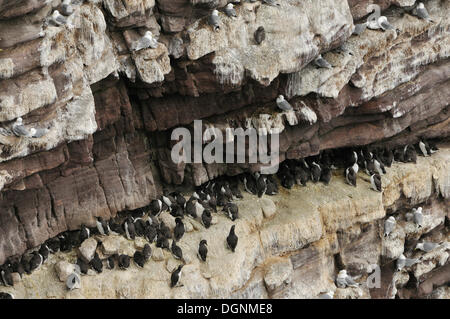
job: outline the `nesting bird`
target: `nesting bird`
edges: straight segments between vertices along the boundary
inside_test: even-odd
[[[118,264],[119,268],[123,270],[127,269],[130,265],[130,256],[123,254],[119,256],[118,260]]]
[[[235,225],[232,225],[229,234],[226,239],[227,245],[230,250],[232,250],[234,253],[238,242],[238,238],[236,234],[235,233]]]
[[[12,132],[18,137],[32,137],[35,132],[36,132],[34,128],[30,129],[28,129],[23,125],[23,121],[22,117],[18,117],[17,119],[12,126]]]
[[[57,26],[61,26],[67,24],[67,18],[60,14],[61,13],[57,10],[55,10],[52,15],[50,21],[53,24]]]
[[[175,219],[176,225],[174,229],[174,237],[175,241],[179,241],[182,237],[184,235],[185,231],[184,223],[182,222],[181,218],[178,217]]]
[[[255,42],[259,45],[264,41],[266,36],[264,27],[262,26],[261,26],[255,31],[254,36]]]
[[[421,243],[418,243],[415,248],[421,250],[425,252],[429,252],[437,248],[442,243],[425,242],[425,241]]]
[[[199,244],[198,252],[198,256],[201,260],[205,262],[207,257],[208,250],[207,247],[207,241],[205,240],[201,240]]]
[[[238,207],[236,204],[229,202],[231,203],[227,203],[223,208],[223,210],[232,221],[235,221],[238,217]]]
[[[153,36],[152,32],[150,31],[146,31],[144,36],[140,38],[140,39],[133,43],[132,47],[132,51],[139,51],[145,49],[150,48],[154,49],[158,47],[158,42]]]
[[[209,228],[211,225],[212,217],[211,212],[207,209],[205,209],[202,214],[201,219],[202,223],[205,228]]]
[[[172,255],[173,255],[175,259],[183,259],[183,255],[182,250],[177,244],[176,246],[176,240],[172,241],[171,249]]]
[[[433,22],[433,21],[430,17],[428,12],[426,8],[422,2],[419,2],[419,3],[415,9],[413,10],[413,14],[417,16],[422,19],[426,20],[428,22]]]
[[[209,16],[208,23],[212,26],[214,31],[216,32],[220,30],[220,19],[218,10],[213,10],[212,14]]]
[[[386,16],[380,16],[377,21],[380,28],[385,31],[390,30],[394,30],[395,32],[396,28],[391,24],[390,24]]]
[[[314,61],[314,63],[317,67],[322,68],[332,69],[333,68],[331,64],[326,60],[323,58],[321,54],[319,54],[317,58]]]
[[[180,282],[182,274],[182,269],[183,265],[180,265],[172,272],[171,276],[171,280],[170,287],[172,288],[178,286]]]
[[[372,189],[376,191],[381,192],[382,191],[382,187],[381,178],[379,174],[372,174],[370,178],[371,185],[371,189]]]
[[[397,271],[401,271],[404,267],[409,267],[413,265],[419,261],[419,259],[414,259],[406,258],[402,253],[397,260],[396,263],[396,269]]]
[[[277,105],[281,110],[285,111],[289,111],[293,110],[293,108],[291,104],[285,100],[284,96],[280,94],[276,100]]]
[[[228,3],[225,9],[225,12],[228,17],[237,17],[237,14],[233,4],[232,3]]]
[[[384,237],[388,237],[391,232],[392,232],[396,225],[396,221],[394,217],[392,216],[390,216],[390,217],[386,219],[384,226]]]
[[[338,288],[346,288],[347,286],[352,287],[358,287],[358,283],[355,282],[353,278],[349,275],[348,275],[346,270],[344,269],[339,272],[337,277],[336,280],[336,284]]]
[[[423,222],[423,218],[422,207],[418,207],[417,209],[413,209],[413,218],[414,222],[418,227],[418,228],[422,227]]]

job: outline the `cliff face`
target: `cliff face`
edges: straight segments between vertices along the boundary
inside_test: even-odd
[[[0,265],[10,256],[19,254],[66,230],[78,229],[81,224],[94,225],[96,215],[108,219],[121,211],[143,207],[161,193],[163,184],[199,185],[222,174],[233,175],[258,168],[252,165],[200,164],[175,165],[170,160],[170,134],[175,127],[184,126],[192,129],[193,119],[200,119],[221,129],[243,127],[250,121],[257,128],[263,125],[261,115],[270,114],[270,126],[280,128],[281,160],[314,155],[324,149],[373,144],[393,145],[417,142],[419,137],[446,139],[449,134],[450,63],[448,59],[450,48],[450,5],[449,1],[429,0],[425,4],[434,22],[428,23],[406,12],[415,1],[343,1],[339,0],[281,1],[281,8],[243,1],[235,5],[238,17],[233,20],[220,11],[221,29],[215,33],[205,21],[213,8],[223,8],[229,1],[130,0],[76,1],[67,25],[57,27],[47,22],[54,9],[60,9],[60,1],[0,1],[0,126],[8,131],[16,117],[22,116],[26,126],[51,129],[42,138],[19,138],[6,134],[0,135]],[[367,18],[367,4],[377,2],[389,20],[401,32],[368,30],[359,36],[351,36],[354,21]],[[318,122],[311,126],[301,122],[292,126],[285,121],[274,121],[278,113],[274,99],[283,93],[296,110],[295,116],[300,118],[300,108],[306,104],[317,114]],[[131,44],[150,29],[159,41],[157,49],[130,51]],[[381,209],[371,220],[364,210],[355,209],[356,219],[338,228],[348,230],[353,223],[366,223],[384,217]],[[332,70],[315,68],[311,62],[320,52],[334,66]],[[260,46],[254,42],[253,35],[258,26],[264,26],[267,38]],[[303,230],[312,236],[301,241],[302,245],[322,238],[321,231]],[[395,199],[383,206],[401,208],[401,204]],[[404,189],[392,193],[401,194],[412,190]],[[370,205],[381,205],[378,197]],[[322,248],[329,251],[343,251],[337,248]],[[424,202],[431,194],[414,203]],[[274,255],[287,253],[282,249]]]
[[[0,289],[12,293],[19,298],[315,298],[324,291],[334,291],[335,298],[393,298],[397,293],[401,298],[418,297],[432,297],[448,298],[449,289],[444,286],[450,279],[449,263],[450,233],[445,221],[450,215],[450,145],[446,144],[432,157],[418,158],[417,164],[394,164],[382,178],[384,189],[382,193],[371,191],[369,179],[360,173],[357,188],[345,183],[338,171],[329,185],[315,184],[281,191],[277,196],[258,198],[245,192],[243,200],[237,201],[240,217],[234,222],[222,214],[215,215],[215,223],[207,230],[198,221],[190,217],[184,217],[187,232],[179,242],[186,264],[183,269],[182,287],[170,289],[170,274],[180,263],[168,251],[157,248],[152,243],[153,256],[143,269],[133,264],[125,271],[117,269],[82,276],[81,288],[70,291],[58,278],[58,268],[62,261],[75,263],[77,252],[55,254],[38,270],[26,276],[14,286]],[[95,236],[102,242],[97,251],[102,257],[115,252],[133,255],[136,249],[140,250],[146,241],[141,239],[130,241],[121,236]],[[361,285],[357,288],[337,288],[334,281],[337,268],[346,268]],[[371,289],[367,286],[368,269],[371,264],[380,264],[380,287]],[[419,205],[423,207],[424,220],[421,228],[406,219],[406,213]],[[235,253],[226,248],[225,238],[234,223],[239,237],[238,246]],[[402,254],[421,260],[415,265],[396,271],[395,260]],[[417,242],[445,242],[442,246],[428,253],[414,250]],[[207,239],[209,254],[206,262],[201,262],[197,257],[198,242],[202,239]],[[388,237],[383,236],[386,214],[396,217],[397,225]],[[175,224],[174,217],[164,212],[161,218],[172,228]]]

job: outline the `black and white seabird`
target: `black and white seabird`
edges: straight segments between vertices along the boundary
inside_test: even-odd
[[[90,266],[98,273],[101,273],[103,269],[103,265],[102,261],[99,257],[98,253],[95,253],[93,258],[90,262]]]
[[[382,190],[381,176],[378,174],[372,174],[370,178],[371,186],[372,189],[376,191],[381,192]]]
[[[392,164],[394,160],[394,156],[393,152],[390,148],[386,148],[380,152],[380,156],[379,157],[385,166],[390,167],[391,167]]]
[[[22,117],[18,117],[12,126],[12,132],[18,137],[30,137],[32,136],[34,132],[33,132],[27,128],[23,125],[23,121]]]
[[[142,252],[145,259],[148,260],[149,260],[152,254],[152,250],[149,244],[145,244]]]
[[[186,213],[192,217],[195,218],[197,218],[197,212],[196,205],[197,199],[191,198],[187,201],[185,208]]]
[[[179,241],[183,236],[185,232],[185,229],[184,224],[181,219],[181,218],[178,217],[175,219],[176,225],[174,228],[174,239],[175,241]]]
[[[136,236],[135,226],[133,221],[131,217],[129,215],[128,217],[124,224],[124,228],[126,236],[128,240],[134,240]]]
[[[387,218],[384,224],[384,237],[388,237],[389,235],[394,229],[396,225],[396,221],[394,217],[393,216],[389,216],[391,217]]]
[[[312,162],[311,169],[311,180],[315,183],[319,181],[321,176],[321,172],[322,170],[319,164],[315,163],[317,162]]]
[[[83,224],[82,223],[80,231],[80,235],[79,239],[80,243],[81,243],[90,237],[90,232],[89,228],[88,228]]]
[[[375,173],[376,172],[380,175],[382,175],[386,173],[386,171],[384,167],[383,163],[375,158],[374,157],[373,161],[375,169]]]
[[[425,20],[429,22],[433,22],[433,21],[430,17],[428,12],[426,8],[422,2],[419,2],[419,3],[416,8],[412,11],[412,13],[420,18]]]
[[[129,256],[125,254],[121,254],[118,259],[118,264],[119,268],[123,270],[127,269],[130,265],[130,256]]]
[[[292,111],[293,109],[292,105],[286,100],[285,99],[283,95],[279,95],[276,100],[276,103],[278,107],[279,108],[283,111]]]
[[[106,261],[107,268],[110,269],[114,269],[115,267],[115,261],[118,260],[119,257],[118,254],[114,254],[114,255],[109,256]]]
[[[183,259],[183,255],[182,250],[177,244],[176,246],[176,241],[172,241],[171,250],[173,256],[177,259]]]
[[[284,174],[281,180],[281,184],[284,188],[291,189],[295,184],[295,180],[293,175],[289,173],[285,173],[287,174]]]
[[[48,258],[50,251],[46,245],[45,243],[43,244],[42,244],[38,252],[39,252],[39,253],[43,258],[43,262],[45,262]]]
[[[357,176],[353,168],[354,167],[350,167],[346,169],[345,174],[346,181],[348,184],[356,187],[356,182]]]
[[[184,218],[184,212],[183,208],[179,205],[175,203],[174,205],[173,203],[170,209],[170,213],[173,217]]]
[[[223,210],[232,221],[235,221],[238,217],[238,207],[236,204],[229,202],[231,203],[226,203],[228,204],[224,206]]]
[[[420,140],[418,145],[419,147],[420,153],[424,156],[430,156],[435,151],[432,151],[428,143],[424,140]]]
[[[155,226],[147,224],[145,229],[145,233],[144,236],[147,240],[147,241],[151,243],[155,241],[157,235],[157,231],[155,227]]]
[[[257,179],[257,194],[260,199],[266,192],[267,190],[267,177],[261,174],[260,174],[258,178]]]
[[[202,223],[205,228],[209,228],[211,225],[212,217],[211,212],[207,209],[205,209],[202,214],[201,219]]]
[[[300,166],[296,166],[294,169],[294,174],[295,180],[298,185],[301,185],[306,186],[307,182],[310,178],[310,174],[308,174],[308,172]]]
[[[245,174],[243,177],[243,178],[244,189],[249,193],[255,195],[257,194],[257,191],[256,182],[253,176],[249,174]]]
[[[181,279],[182,271],[182,269],[183,265],[179,265],[176,270],[172,272],[171,277],[171,282],[170,287],[172,288],[178,286]]]
[[[140,237],[144,237],[145,236],[146,222],[141,218],[135,218],[133,222],[134,224],[136,236]]]
[[[375,164],[373,159],[366,161],[365,162],[365,171],[368,176],[370,176],[376,172]]]
[[[143,37],[142,37],[134,43],[134,45],[132,49],[133,51],[137,51],[150,48],[155,50],[158,46],[158,40],[154,38],[152,32],[148,30],[149,31],[146,31]]]
[[[174,197],[169,194],[166,194],[162,195],[162,200],[164,204],[166,204],[169,209],[170,209],[171,206],[176,203],[176,201]]]
[[[380,16],[377,21],[380,28],[385,31],[388,30],[392,30],[396,31],[396,28],[391,24],[389,22],[386,16]]]
[[[158,247],[164,249],[170,249],[169,241],[167,237],[165,237],[162,233],[158,233],[156,243],[156,247]]]
[[[56,236],[55,238],[51,238],[46,241],[45,243],[48,248],[49,248],[50,252],[55,253],[57,253],[60,249],[60,242],[58,238]]]
[[[274,195],[278,194],[278,185],[274,179],[269,175],[267,179],[267,187],[266,194],[271,196]]]
[[[20,277],[21,275],[21,278],[25,271],[21,262],[20,257],[13,257],[15,258],[10,258],[10,262],[12,271],[13,272],[19,273]]]
[[[264,27],[262,26],[260,26],[254,33],[254,38],[256,43],[259,45],[264,41],[266,36]]]
[[[417,159],[417,154],[414,148],[409,146],[410,145],[406,145],[404,151],[404,158],[405,162],[411,162],[416,163]]]
[[[212,26],[214,31],[216,31],[216,32],[220,30],[220,19],[218,10],[213,10],[212,14],[210,15],[208,19],[208,23]]]
[[[25,273],[27,274],[31,274],[31,270],[30,263],[32,256],[27,254],[24,254],[21,259],[20,263],[21,263]]]
[[[230,17],[237,17],[237,14],[233,4],[232,3],[228,3],[224,10],[227,16]]]
[[[332,172],[330,168],[328,167],[324,167],[321,172],[320,180],[323,182],[327,185],[328,185],[330,181],[332,176]]]
[[[177,191],[175,191],[169,194],[175,199],[176,204],[183,208],[185,207],[186,201],[185,197],[180,193]]]
[[[0,273],[2,281],[3,282],[5,286],[13,286],[14,284],[12,276],[10,267],[3,265],[0,269]]]
[[[0,299],[14,299],[14,295],[10,293],[4,292],[0,292]]]
[[[50,21],[53,25],[57,26],[61,26],[67,24],[67,18],[60,14],[58,10],[55,10],[52,14]]]
[[[172,238],[172,234],[169,227],[165,225],[165,224],[162,220],[159,226],[159,229],[160,233],[164,235],[167,238]]]
[[[147,260],[144,256],[143,253],[139,251],[135,251],[134,255],[133,256],[133,260],[136,265],[141,268],[143,268],[144,267]]]
[[[96,220],[96,226],[97,230],[100,235],[108,235],[110,230],[108,222],[106,221],[101,217],[97,217]]]
[[[333,68],[331,64],[326,60],[323,58],[321,54],[320,53],[314,61],[314,63],[317,67],[322,68],[332,69]]]
[[[43,257],[36,251],[35,251],[32,253],[33,255],[30,261],[30,268],[31,272],[37,269],[42,265],[43,261]]]
[[[150,204],[150,211],[153,216],[159,216],[159,215],[162,211],[162,201],[158,199],[154,199],[156,200],[152,200]]]
[[[206,260],[208,251],[207,246],[207,241],[205,240],[201,240],[199,244],[198,255],[198,256],[201,260],[205,262]]]
[[[423,226],[423,218],[422,207],[418,207],[417,209],[413,209],[413,219],[415,223],[419,228]]]
[[[232,250],[234,253],[238,242],[238,238],[236,234],[235,233],[235,225],[232,225],[229,234],[226,239],[228,248]]]
[[[78,257],[77,260],[76,265],[78,265],[82,274],[87,274],[89,269],[89,264],[82,258]]]
[[[229,201],[228,197],[224,194],[223,193],[219,193],[217,196],[217,206],[222,206],[222,207],[226,205]],[[206,207],[202,208],[205,209],[206,209]],[[204,211],[202,210],[201,210],[202,212]],[[198,213],[198,210],[197,211]]]

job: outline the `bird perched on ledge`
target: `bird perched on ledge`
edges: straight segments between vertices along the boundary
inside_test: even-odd
[[[150,48],[154,49],[158,47],[158,42],[153,36],[152,32],[150,31],[146,31],[145,35],[141,38],[133,43],[132,47],[132,51],[139,51],[145,49]]]
[[[225,12],[228,17],[237,17],[237,14],[235,8],[234,10],[234,5],[232,3],[228,3],[228,4],[225,9]]]
[[[291,104],[285,100],[284,96],[280,94],[276,100],[277,105],[281,110],[285,111],[289,111],[293,110],[293,108]]]
[[[417,15],[416,16],[429,22],[433,22],[433,21],[430,17],[428,12],[426,8],[422,2],[421,1],[413,11],[412,10],[413,15]]]
[[[220,19],[218,10],[213,10],[212,14],[210,15],[208,19],[208,23],[212,26],[214,31],[216,31],[216,32],[220,30]]]

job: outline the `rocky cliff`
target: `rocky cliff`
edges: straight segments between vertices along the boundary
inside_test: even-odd
[[[445,144],[433,157],[419,158],[417,164],[394,164],[383,177],[384,193],[371,191],[369,179],[360,174],[361,179],[356,188],[345,183],[338,172],[329,185],[315,184],[281,191],[278,195],[267,198],[245,194],[243,199],[238,202],[240,218],[234,222],[222,214],[216,215],[214,224],[207,230],[197,220],[190,217],[184,217],[187,232],[179,242],[186,264],[183,269],[182,287],[170,289],[170,274],[180,263],[167,251],[152,245],[153,256],[143,269],[133,264],[126,270],[104,270],[99,274],[91,270],[82,279],[80,288],[68,292],[64,280],[65,263],[75,263],[77,252],[52,254],[44,265],[30,275],[26,275],[12,287],[1,287],[0,291],[12,292],[17,298],[316,298],[323,292],[334,291],[334,298],[378,298],[409,297],[450,298],[447,284],[450,279],[450,233],[448,228],[450,188],[450,144]],[[116,235],[94,237],[101,242],[97,250],[102,257],[114,253],[133,255],[135,251],[141,249],[146,241],[141,239],[129,240]],[[355,288],[337,288],[334,282],[336,269],[344,267],[356,277],[361,286]],[[234,254],[226,248],[225,239],[232,224],[236,224],[236,232],[239,237],[239,244]],[[423,207],[424,220],[421,228],[406,219],[406,213],[419,205]],[[371,264],[381,265],[379,287],[369,287],[367,281]],[[402,254],[421,260],[414,265],[396,272],[395,260]],[[424,241],[445,243],[440,247],[428,253],[415,250],[416,244]],[[207,262],[201,262],[197,257],[198,241],[207,239],[209,250]],[[389,237],[384,237],[384,220],[387,214],[397,218],[397,225]],[[170,228],[175,225],[174,217],[164,212],[161,217]],[[94,250],[97,245],[94,239]]]
[[[7,133],[17,117],[22,117],[26,126],[50,130],[41,138],[23,138],[8,134],[0,134],[0,264],[12,255],[20,255],[64,231],[78,229],[82,223],[94,227],[96,215],[108,219],[123,211],[143,207],[162,192],[163,187],[199,185],[220,175],[233,175],[258,169],[254,164],[173,164],[170,159],[172,129],[182,126],[192,129],[195,118],[221,129],[264,125],[280,128],[280,160],[306,157],[327,149],[367,145],[399,145],[416,142],[421,138],[447,139],[449,134],[450,61],[450,2],[442,0],[424,1],[434,22],[428,22],[410,14],[415,1],[280,0],[280,7],[268,6],[260,2],[234,1],[238,18],[229,18],[222,11],[228,0],[74,0],[74,10],[65,25],[55,26],[49,19],[55,9],[61,10],[60,0],[0,0],[0,126]],[[278,214],[266,222],[260,208],[248,208],[250,217],[237,228],[246,236],[255,238],[233,267],[241,267],[242,273],[225,285],[213,266],[193,290],[200,296],[255,296],[313,296],[330,285],[324,269],[333,270],[334,255],[340,254],[339,261],[359,272],[366,266],[358,259],[376,259],[380,256],[399,257],[395,246],[410,235],[406,229],[388,251],[382,253],[377,225],[386,214],[426,203],[425,211],[437,216],[426,231],[434,229],[448,217],[448,152],[444,152],[421,170],[411,167],[409,173],[402,166],[392,171],[392,187],[385,189],[383,196],[358,189],[351,200],[342,198],[345,188],[305,189],[304,214],[291,213],[297,205],[295,197],[284,194],[274,199]],[[367,20],[367,5],[376,2],[398,31],[367,30],[359,36],[351,35],[355,24]],[[318,121],[311,125],[298,120],[294,126],[279,113],[274,100],[282,93],[294,107],[296,118],[301,119],[300,109],[306,105],[317,114]],[[132,51],[132,46],[149,29],[158,40],[157,48]],[[206,21],[213,8],[220,9],[221,29],[215,33]],[[289,289],[280,289],[276,272],[284,267],[291,270]],[[333,69],[317,69],[312,62],[320,53],[333,65]],[[264,27],[267,37],[259,46],[252,35],[260,25]],[[267,268],[275,272],[266,289],[260,288]],[[317,287],[310,287],[307,277],[319,268]],[[101,292],[106,296],[120,296],[112,285]],[[437,229],[435,236],[447,236],[445,231]],[[398,291],[406,297],[419,292]],[[95,292],[82,291],[85,296],[93,296]],[[130,287],[122,295],[135,293]],[[139,289],[139,296],[151,296],[144,292]],[[260,267],[272,262],[273,268]],[[442,276],[448,278],[448,267]],[[382,180],[389,184],[389,175]],[[371,244],[378,249],[366,249]]]

